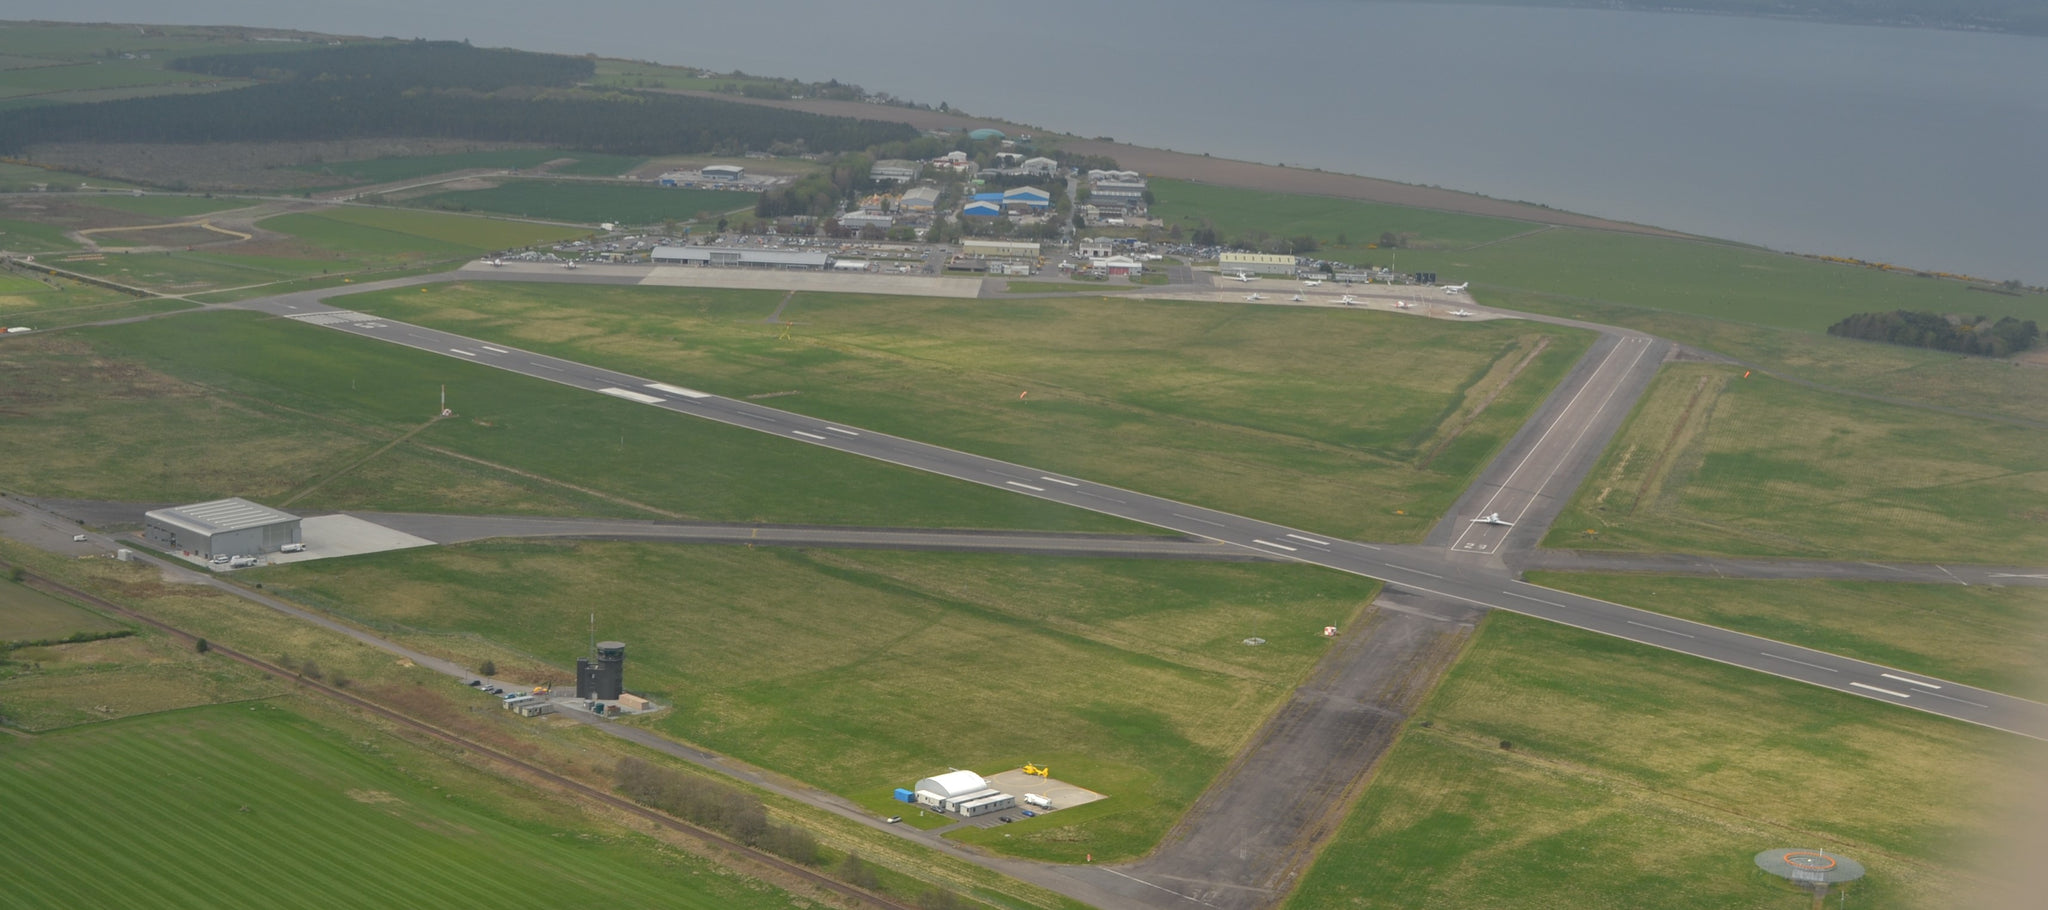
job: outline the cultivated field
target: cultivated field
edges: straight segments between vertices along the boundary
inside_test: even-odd
[[[524,217],[591,224],[613,222],[624,224],[658,224],[665,221],[689,221],[741,210],[750,214],[758,196],[752,193],[582,181],[515,180],[487,189],[446,191],[404,200],[405,204],[438,209],[493,212]]]
[[[1676,551],[1761,556],[1799,556],[2030,565],[2048,553],[2048,512],[2038,506],[2048,482],[2039,454],[2048,450],[2048,431],[1829,394],[1722,366],[1678,365],[1665,369],[1546,540],[1549,546]]]
[[[1585,348],[1584,334],[1517,321],[1461,324],[1360,312],[1094,298],[989,302],[800,293],[781,312],[795,324],[788,342],[761,320],[781,302],[774,292],[502,284],[451,284],[347,299],[351,307],[740,397],[773,395],[774,406],[1330,533],[1398,540],[1420,536]]]
[[[2048,674],[2043,673],[2039,658],[2048,651],[2048,588],[1821,581],[1765,581],[1624,574],[1573,574],[1538,572],[1528,575],[1533,582],[1734,630],[2037,700],[2048,698]]]
[[[22,414],[0,438],[0,484],[31,496],[188,501],[234,494],[295,507],[673,517],[852,524],[1141,531],[1121,521],[707,422],[696,421],[536,380],[284,320],[220,312],[65,335],[11,339],[0,351],[0,367],[25,381],[0,387],[5,406]],[[456,418],[433,421],[444,384]],[[376,454],[399,435],[418,430],[408,443]]]
[[[2021,875],[1998,844],[2019,830],[2015,801],[2039,781],[2029,770],[2048,760],[2042,744],[1861,699],[1506,614],[1493,615],[1470,651],[1416,718],[1343,828],[1286,906],[1420,908],[1806,908],[1812,899],[1755,869],[1752,855],[1772,847],[1826,848],[1860,860],[1870,872],[1848,901],[1869,908],[1979,906],[2004,875]]]
[[[501,542],[264,569],[264,586],[473,664],[487,657],[515,679],[564,682],[584,648],[590,611],[597,612],[600,633],[628,641],[628,687],[676,706],[653,721],[662,731],[887,811],[890,789],[954,766],[991,773],[1031,762],[1050,764],[1062,778],[1111,794],[1101,805],[1009,827],[1015,851],[1060,861],[1139,855],[1148,850],[1327,647],[1321,628],[1347,624],[1376,591],[1368,580],[1288,566],[604,543]]]
[[[9,807],[9,824],[0,827],[0,847],[10,858],[9,906],[25,908],[128,906],[215,908],[449,906],[517,908],[612,907],[741,908],[787,906],[791,896],[632,835],[592,830],[567,811],[547,808],[504,781],[454,765],[378,734],[327,729],[275,703],[200,708],[98,725],[29,740],[0,737],[0,792]]]

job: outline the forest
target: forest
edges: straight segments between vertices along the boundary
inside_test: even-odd
[[[590,60],[505,50],[486,50],[448,42],[355,45],[294,52],[186,58],[173,65],[193,72],[268,79],[257,85],[219,92],[24,108],[0,113],[0,154],[19,155],[38,143],[196,143],[308,141],[372,137],[417,137],[530,142],[619,155],[709,154],[732,155],[774,147],[812,152],[850,151],[918,136],[909,125],[817,115],[681,95],[576,89],[572,83],[590,72]]]
[[[1935,313],[1899,310],[1890,312],[1854,314],[1829,327],[1829,335],[1966,354],[2000,357],[2032,349],[2041,333],[2033,320],[2022,321],[2008,315],[1994,322],[1983,316],[1948,316]]]

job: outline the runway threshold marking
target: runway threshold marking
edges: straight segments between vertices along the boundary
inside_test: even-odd
[[[1308,543],[1313,545],[1326,547],[1331,545],[1331,542],[1293,533],[1286,533],[1286,537]]]
[[[857,437],[861,435],[860,433],[850,430],[834,426],[826,426],[825,429],[838,434],[851,437]]]
[[[1511,591],[1502,591],[1505,595],[1561,608],[1568,608],[1568,605],[1561,603],[1518,593]]]
[[[1071,487],[1078,487],[1081,485],[1075,482],[1049,476],[1042,476],[1038,479]]]
[[[1632,620],[1625,620],[1626,623],[1632,625],[1668,634],[1684,637],[1689,639],[1697,637],[1694,635]]]
[[[1789,657],[1787,657],[1769,652],[1759,652],[1762,656],[1774,659],[1793,663],[1828,672],[1839,672],[1837,668],[1832,668]]]
[[[812,433],[799,429],[792,431],[794,435],[820,441],[824,441],[828,438],[822,435]]]
[[[712,397],[709,393],[663,383],[648,383],[645,387],[691,399],[698,399]]]
[[[498,354],[506,354],[511,353],[507,350],[487,345],[482,345],[483,350]]]
[[[455,354],[473,358],[477,356],[475,353],[456,348],[448,348],[449,351]]]
[[[1254,539],[1253,542],[1259,544],[1289,552],[1297,552],[1298,548],[1262,539]]]
[[[1901,692],[1880,687],[1856,681],[1851,681],[1851,686],[1882,693],[1894,696],[1902,699],[1906,699],[1912,697],[1907,693]]]
[[[1044,488],[1014,480],[1008,480],[1005,484],[1034,492],[1045,492]]]
[[[656,404],[664,401],[659,397],[615,387],[607,387],[596,390],[600,393],[645,404]]]
[[[1890,679],[1933,690],[1938,690],[1944,687],[1939,685],[1897,675],[1890,673],[1882,673],[1881,676]]]

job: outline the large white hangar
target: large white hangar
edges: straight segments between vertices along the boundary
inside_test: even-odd
[[[300,517],[238,498],[218,500],[145,512],[144,538],[175,552],[203,556],[249,556],[277,551],[285,545],[302,543]]]
[[[932,809],[971,817],[1012,808],[1016,805],[1015,797],[992,788],[984,778],[974,772],[965,770],[955,770],[921,780],[916,783],[915,796],[918,803]]]

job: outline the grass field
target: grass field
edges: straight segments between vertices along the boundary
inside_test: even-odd
[[[580,181],[515,180],[487,189],[442,192],[409,200],[406,204],[438,209],[491,212],[550,220],[594,224],[604,222],[643,224],[710,218],[737,210],[751,211],[758,197],[754,193]]]
[[[800,293],[783,312],[799,336],[783,343],[761,320],[781,299],[776,292],[509,285],[493,282],[349,298],[348,306],[739,397],[782,392],[775,406],[1149,492],[1300,525],[1323,533],[1403,540],[1420,535],[1585,348],[1585,335],[1522,322],[1459,324],[1367,313],[1091,298],[987,303]]]
[[[0,71],[0,98],[7,98],[87,90],[185,83],[220,81],[215,77],[162,69],[160,62],[112,59],[78,64],[24,68]]]
[[[59,226],[39,222],[10,219],[0,219],[0,247],[12,252],[33,254],[52,251],[75,250],[80,245],[65,235],[65,229]]]
[[[1328,646],[1320,628],[1349,621],[1376,590],[1365,580],[1289,566],[654,545],[500,542],[264,569],[264,586],[473,663],[489,656],[503,672],[564,681],[585,640],[586,604],[597,610],[601,632],[625,637],[631,650],[628,687],[676,706],[654,721],[664,732],[784,773],[885,811],[890,790],[952,766],[991,773],[1033,761],[1052,764],[1064,778],[1113,795],[1085,825],[1060,820],[1013,827],[1012,851],[1063,861],[1137,855],[1153,844]],[[973,733],[927,719],[935,713],[973,719]],[[1254,635],[1269,642],[1255,649],[1241,643]]]
[[[2048,431],[1822,393],[1719,365],[1673,365],[1661,374],[1545,541],[1548,546],[1792,556],[2030,565],[2048,553],[2048,513],[2039,505],[2048,477],[2038,455],[2048,449]]]
[[[58,600],[17,582],[0,577],[0,642],[30,641],[65,638],[75,633],[110,631],[119,628],[119,623]]]
[[[375,734],[334,732],[273,703],[204,708],[104,724],[24,741],[0,736],[0,792],[9,807],[9,825],[0,826],[0,847],[10,858],[8,905],[22,908],[106,906],[237,908],[299,907],[344,908],[402,906],[762,908],[788,906],[790,896],[631,835],[591,830],[564,811],[544,809],[509,782],[449,765],[419,750]]]
[[[169,218],[181,218],[247,207],[257,204],[257,200],[206,196],[182,196],[154,195],[142,196],[92,195],[78,197],[78,201],[94,206],[136,214]]]
[[[277,216],[260,222],[259,226],[293,235],[317,247],[343,254],[400,259],[424,259],[466,254],[476,251],[515,248],[581,236],[584,232],[577,229],[414,210],[347,206],[310,213]]]
[[[418,461],[379,458],[300,503],[338,508],[537,512],[856,524],[1042,528],[1064,530],[1139,530],[1121,521],[678,415],[307,325],[246,314],[218,313],[97,329],[0,350],[35,382],[0,389],[15,410],[27,412],[0,441],[0,482],[34,495],[157,500],[242,495],[265,502],[296,494],[432,418],[444,383],[457,419],[440,421],[394,453],[422,456]]]
[[[649,159],[643,156],[625,156],[586,152],[561,152],[559,157],[574,157],[573,161],[550,168],[547,173],[574,176],[613,177],[623,175],[645,164]]]
[[[2026,906],[1972,899],[1997,886],[1992,863],[2008,858],[2001,844],[2048,751],[2037,743],[1895,707],[1506,614],[1493,614],[1463,660],[1417,715],[1343,827],[1285,906],[1420,908],[1741,908],[1803,910],[1812,899],[1757,871],[1752,856],[1772,847],[1822,847],[1862,861],[1869,873],[1848,901],[1866,907]]]
[[[1662,576],[1529,573],[1532,582],[1734,630],[2036,700],[2048,699],[2048,674],[2043,674],[2039,657],[2048,651],[2048,591],[2041,588],[1822,581],[1766,581]]]
[[[473,169],[522,169],[535,167],[548,161],[575,154],[553,149],[518,148],[434,155],[406,156],[335,162],[304,166],[300,170],[332,176],[343,182],[380,184]]]
[[[1315,237],[1324,247],[1314,255],[1340,260],[1387,264],[1389,250],[1367,249],[1385,233],[1410,234],[1410,245],[1419,250],[1458,249],[1505,238],[1536,229],[1540,226],[1522,222],[1334,198],[1281,194],[1158,178],[1148,184],[1157,198],[1150,210],[1152,216],[1189,231],[1208,223],[1228,240],[1262,234],[1279,240],[1304,235]]]

